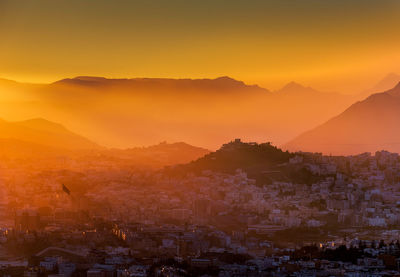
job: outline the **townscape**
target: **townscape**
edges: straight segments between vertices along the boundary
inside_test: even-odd
[[[0,0],[0,277],[348,277],[400,277],[400,0],[229,0],[167,0]]]
[[[61,276],[178,276],[208,274],[222,276],[302,276],[306,274],[356,276],[386,276],[398,274],[400,210],[400,193],[398,187],[400,179],[400,159],[398,154],[382,151],[346,157],[307,153],[287,153],[268,144],[245,143],[236,139],[215,152],[187,165],[166,167],[161,169],[130,169],[106,160],[94,162],[84,168],[78,160],[70,160],[70,170],[48,169],[45,163],[34,166],[43,168],[42,172],[26,174],[29,162],[20,171],[3,164],[2,169],[1,238],[2,274],[11,275],[18,270],[28,276],[67,274]],[[267,151],[281,155],[288,159],[274,167],[283,169],[262,172],[268,178],[253,178],[241,168],[237,168],[231,173],[208,169],[191,172],[190,167],[204,159],[223,159],[224,155],[243,155],[243,150],[255,156],[254,151]],[[300,183],[283,174],[288,166],[297,172],[307,172]],[[23,186],[27,179],[36,186]],[[244,163],[243,168],[255,165]]]

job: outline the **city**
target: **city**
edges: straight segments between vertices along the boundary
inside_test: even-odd
[[[62,172],[37,164],[32,173],[28,171],[32,164],[27,164],[20,170],[3,163],[1,168],[3,185],[1,212],[4,219],[1,239],[2,273],[12,275],[13,270],[19,270],[27,276],[67,274],[61,276],[146,276],[150,273],[159,277],[165,271],[172,276],[183,276],[201,272],[221,276],[281,276],[322,272],[326,275],[339,274],[350,276],[386,276],[398,274],[400,218],[400,193],[398,186],[400,179],[400,158],[398,154],[383,151],[346,157],[307,153],[287,153],[269,144],[246,143],[237,138],[210,155],[243,155],[242,150],[254,155],[253,147],[258,151],[272,151],[287,157],[287,161],[277,165],[283,173],[287,167],[297,171],[305,171],[309,174],[304,183],[297,183],[284,176],[287,180],[283,181],[278,171],[265,172],[267,179],[253,179],[239,167],[232,173],[208,170],[178,174],[179,166],[170,166],[161,170],[127,169],[110,161],[81,166],[86,161],[70,161],[69,171]],[[60,180],[82,184],[77,191],[70,189],[67,182],[62,186]],[[35,187],[22,185],[28,179]],[[242,164],[247,168],[255,164]],[[42,167],[40,174],[37,167]]]

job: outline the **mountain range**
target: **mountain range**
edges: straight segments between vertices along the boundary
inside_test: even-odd
[[[356,154],[364,152],[374,152],[380,150],[385,150],[393,152],[400,152],[400,82],[393,88],[381,93],[375,93],[364,100],[355,103],[343,112],[329,120],[323,124],[300,135],[285,145],[284,147],[292,151],[301,151],[320,152],[328,154],[341,155],[345,155]]]
[[[63,79],[50,84],[24,84],[4,81],[0,83],[0,90],[11,97],[0,97],[0,117],[15,120],[27,118],[40,117],[62,123],[70,129],[101,145],[120,148],[130,148],[140,145],[153,145],[165,140],[170,141],[184,141],[192,145],[200,145],[210,149],[217,149],[222,143],[238,136],[246,140],[265,141],[266,137],[275,144],[285,143],[296,135],[321,123],[343,110],[357,100],[358,96],[348,95],[332,92],[320,92],[293,82],[276,91],[272,91],[227,77],[212,79],[170,79],[154,78],[110,79],[99,77],[81,76],[76,78]]]
[[[13,133],[15,139],[30,137],[30,143],[43,143],[53,148],[61,146],[65,149],[92,148],[103,146],[122,149],[131,148],[141,145],[155,145],[161,141],[184,141],[191,145],[200,145],[210,149],[216,149],[223,143],[237,137],[250,141],[263,141],[267,139],[277,145],[284,145],[285,149],[338,154],[353,154],[365,151],[387,150],[398,151],[398,134],[396,130],[398,115],[398,86],[385,92],[374,94],[364,100],[366,93],[346,95],[335,92],[321,92],[294,82],[289,83],[277,91],[271,91],[255,85],[249,85],[226,76],[214,79],[171,79],[155,78],[109,79],[101,77],[81,76],[62,80],[49,84],[27,84],[1,79],[0,84],[0,117],[16,120],[12,125],[5,121],[0,122],[4,134]],[[400,75],[390,74],[372,89],[386,88],[399,79]],[[18,121],[18,119],[38,117],[49,119],[65,124],[73,133],[60,126],[49,127],[50,122],[44,120]],[[7,139],[3,134],[0,138]]]

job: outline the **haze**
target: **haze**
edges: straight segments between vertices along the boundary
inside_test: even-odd
[[[373,1],[369,0],[329,1],[310,0],[304,1],[158,1],[90,1],[68,0],[12,1],[0,0],[0,31],[1,35],[0,54],[0,76],[25,82],[48,83],[64,78],[82,75],[112,77],[214,78],[227,75],[240,80],[272,89],[277,89],[292,80],[323,90],[350,93],[358,92],[370,87],[389,72],[399,72],[400,55],[398,51],[400,44],[398,29],[400,22],[400,3],[395,0]]]

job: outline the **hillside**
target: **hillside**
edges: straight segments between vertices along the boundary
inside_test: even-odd
[[[4,120],[0,120],[0,139],[10,139],[45,146],[63,149],[77,150],[90,149],[98,149],[101,147],[87,139],[68,130],[61,125],[42,119],[32,119],[27,121],[9,122]]]
[[[168,143],[164,142],[159,144],[147,147],[139,147],[127,149],[112,149],[101,152],[102,154],[109,158],[115,158],[127,161],[134,165],[150,166],[151,167],[159,168],[170,165],[185,164],[202,157],[210,152],[209,150],[202,148],[193,146],[182,142],[174,143]]]
[[[201,174],[204,171],[208,171],[232,174],[239,169],[244,171],[251,178],[256,180],[258,185],[268,184],[274,181],[295,181],[298,183],[310,183],[318,177],[312,175],[309,171],[302,167],[290,164],[289,159],[295,155],[293,153],[285,152],[269,143],[245,143],[238,139],[229,143],[225,144],[218,150],[210,153],[205,156],[185,165],[180,165],[166,169],[166,174],[179,175],[185,175],[189,173]]]
[[[393,152],[400,152],[400,82],[395,88],[382,93],[377,93],[370,96],[364,100],[356,103],[351,106],[342,113],[316,128],[302,134],[285,145],[285,149],[293,151],[298,151],[321,152],[327,154],[344,155],[355,154],[365,152],[374,152],[380,150],[385,150]]]
[[[374,86],[368,91],[371,93],[372,93],[380,91],[385,91],[389,90],[397,85],[400,81],[400,75],[395,73],[391,73],[387,75]]]
[[[8,158],[25,158],[29,159],[40,158],[52,158],[60,156],[80,157],[88,161],[101,159],[110,163],[117,162],[134,166],[143,166],[156,168],[160,168],[167,165],[171,165],[187,163],[197,159],[209,153],[207,149],[193,146],[182,142],[176,143],[161,143],[153,146],[122,149],[101,147],[85,138],[70,131],[61,125],[41,118],[37,118],[23,121],[9,122],[4,120],[0,120],[0,156]]]

